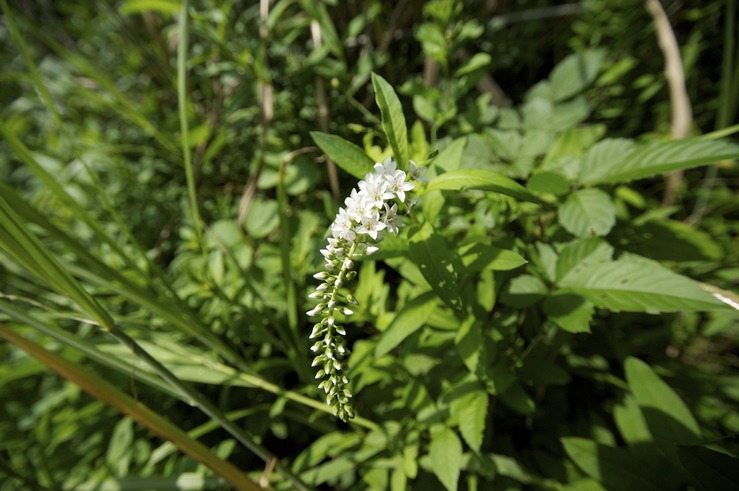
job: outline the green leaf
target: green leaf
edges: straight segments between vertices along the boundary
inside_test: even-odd
[[[629,394],[621,402],[614,406],[613,411],[614,421],[622,437],[626,443],[630,445],[648,442],[653,440],[645,419],[635,398]]]
[[[529,179],[527,183],[528,190],[537,195],[544,195],[549,194],[557,196],[562,196],[567,194],[570,190],[570,184],[566,177],[558,173],[549,171],[544,171],[533,175]]]
[[[596,143],[589,148],[583,159],[580,171],[579,181],[586,183],[600,175],[605,173],[607,169],[617,161],[621,161],[622,157],[633,152],[636,146],[633,140],[622,138],[607,138]]]
[[[683,444],[695,443],[700,440],[701,434],[698,424],[687,407],[676,393],[656,375],[650,366],[637,358],[629,357],[625,362],[625,373],[627,382],[644,416],[650,431],[656,442],[663,442]]]
[[[512,251],[491,246],[479,242],[472,245],[461,248],[460,253],[462,261],[468,272],[475,272],[487,270],[500,271],[508,271],[519,267],[527,263],[526,259]]]
[[[454,400],[451,405],[451,411],[458,421],[459,430],[464,440],[475,452],[479,452],[482,444],[484,433],[489,401],[489,397],[486,391],[481,388],[470,391]]]
[[[522,415],[528,415],[532,414],[536,411],[536,407],[535,403],[520,383],[514,382],[509,388],[500,394],[500,400],[510,408]]]
[[[580,183],[587,184],[624,182],[653,176],[681,169],[690,168],[722,160],[739,158],[739,145],[721,140],[709,140],[697,138],[661,142],[653,141],[641,146],[630,152],[623,152],[628,146],[622,143],[610,144],[598,148],[597,155],[592,156],[593,163],[584,168],[580,178]]]
[[[501,302],[509,306],[517,308],[526,308],[534,305],[543,299],[548,293],[548,289],[546,285],[540,278],[530,275],[522,275],[513,279],[508,283],[507,288],[500,297]]]
[[[476,53],[472,58],[467,61],[464,65],[457,69],[455,73],[455,77],[460,77],[469,74],[486,67],[492,62],[492,58],[489,54],[485,53]]]
[[[571,194],[559,210],[559,221],[566,230],[579,237],[592,236],[604,236],[608,234],[616,222],[616,208],[607,193],[597,189],[584,189]]]
[[[557,65],[552,71],[549,78],[551,86],[553,97],[555,101],[566,99],[582,91],[594,81],[597,75],[605,55],[603,50],[590,49],[582,52],[570,55]]]
[[[406,303],[403,307],[396,315],[393,320],[381,336],[375,349],[375,356],[378,358],[388,353],[398,345],[405,339],[425,324],[438,304],[438,297],[434,292],[430,291],[418,296]]]
[[[436,426],[431,428],[431,441],[429,447],[429,454],[433,471],[436,476],[448,491],[456,491],[458,488],[458,481],[463,461],[462,456],[462,444],[455,432],[447,427],[441,426]]]
[[[613,247],[602,239],[597,237],[591,237],[587,238],[577,239],[562,247],[557,264],[557,279],[566,281],[566,277],[571,274],[576,275],[584,268],[590,267],[595,264],[610,261],[613,254]]]
[[[602,483],[607,489],[615,491],[632,491],[637,489],[641,491],[659,491],[663,489],[661,484],[659,475],[655,474],[636,457],[623,449],[601,445],[589,439],[574,437],[567,437],[560,439],[563,447],[569,458],[586,474]]]
[[[427,222],[410,238],[409,255],[411,259],[419,268],[422,274],[437,295],[453,309],[461,309],[462,301],[459,295],[459,290],[457,278],[458,272],[462,269],[461,262],[455,253],[449,249],[445,241],[439,234],[435,233],[432,226]]]
[[[595,310],[593,304],[585,299],[581,296],[564,290],[560,290],[554,292],[545,299],[542,306],[547,317],[566,331],[572,333],[590,333],[590,324]]]
[[[455,338],[455,343],[457,350],[465,365],[471,373],[476,374],[478,371],[478,366],[481,360],[484,362],[484,352],[485,344],[481,328],[474,316],[469,316],[461,324]]]
[[[678,262],[720,260],[724,253],[722,247],[708,234],[686,223],[672,220],[654,219],[641,223],[627,223],[622,226],[617,227],[609,237],[613,242],[619,244],[622,249],[658,261],[673,261]]]
[[[678,457],[683,466],[693,479],[694,484],[701,490],[706,491],[719,490],[726,491],[739,490],[739,459],[712,450],[702,446],[678,446],[677,451]]]
[[[310,133],[312,138],[325,154],[340,167],[355,178],[362,179],[373,170],[374,162],[360,147],[338,136],[315,131]]]
[[[590,264],[568,275],[560,282],[561,286],[566,287],[588,299],[596,306],[616,311],[646,312],[650,313],[688,311],[702,311],[722,308],[723,304],[701,288],[697,283],[684,276],[675,273],[654,262],[635,256],[627,256],[615,261]]]
[[[494,192],[510,196],[519,200],[538,203],[538,199],[533,196],[525,187],[513,180],[498,173],[492,171],[481,169],[462,169],[460,170],[450,171],[440,175],[430,181],[427,187],[427,191],[438,190],[478,190]]]
[[[409,156],[408,139],[406,122],[400,101],[391,85],[382,77],[372,72],[371,78],[375,92],[377,105],[380,109],[383,129],[392,149],[397,163],[400,168],[406,168],[409,161]]]
[[[467,144],[467,137],[461,137],[456,139],[451,143],[442,149],[432,162],[434,167],[437,167],[447,171],[457,170],[461,166],[465,149]]]

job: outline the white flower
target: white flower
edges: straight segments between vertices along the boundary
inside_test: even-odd
[[[334,237],[349,241],[353,241],[356,237],[356,233],[354,230],[354,224],[350,215],[344,208],[341,208],[334,221],[331,227],[332,233]]]
[[[400,199],[401,203],[405,201],[405,192],[414,189],[415,183],[404,180],[406,176],[405,172],[399,170],[390,175],[385,176],[390,190]]]
[[[377,174],[382,175],[392,175],[396,170],[397,164],[388,156],[383,163],[379,163],[379,162],[374,165],[374,168]]]
[[[363,216],[361,220],[361,224],[357,231],[360,233],[369,235],[372,239],[377,240],[377,236],[378,232],[386,228],[386,224],[381,221],[379,213],[374,213],[369,216]]]
[[[357,191],[357,189],[352,189],[350,196],[345,199],[345,203],[348,215],[354,220],[358,222],[361,216],[370,214],[374,205],[372,201],[368,199],[368,195],[364,192]]]
[[[362,191],[366,195],[368,200],[372,202],[375,207],[380,207],[385,200],[394,198],[393,193],[388,190],[388,183],[384,176],[377,174],[367,174],[364,180],[359,182],[360,194]]]

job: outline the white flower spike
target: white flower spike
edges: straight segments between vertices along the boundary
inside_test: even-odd
[[[326,401],[341,420],[346,421],[354,417],[354,409],[350,402],[352,395],[346,386],[349,382],[348,378],[339,372],[345,372],[347,368],[343,360],[349,353],[342,338],[346,333],[337,314],[347,317],[354,313],[345,304],[357,305],[356,301],[351,294],[340,291],[345,282],[357,276],[354,270],[355,259],[376,252],[383,237],[390,232],[396,236],[403,225],[402,215],[398,214],[398,199],[406,211],[410,210],[411,198],[406,204],[406,194],[415,188],[415,177],[422,174],[410,161],[410,175],[398,169],[395,161],[388,157],[385,161],[374,165],[375,172],[367,174],[344,202],[345,208],[340,209],[330,228],[331,236],[326,247],[320,251],[325,260],[324,270],[312,276],[322,283],[308,296],[321,302],[305,314],[321,319],[314,326],[309,339],[317,339],[310,350],[317,354],[312,365],[320,367],[315,378],[324,380],[317,386],[326,393]]]

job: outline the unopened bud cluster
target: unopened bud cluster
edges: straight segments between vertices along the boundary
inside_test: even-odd
[[[316,340],[310,349],[316,354],[312,365],[319,368],[315,379],[321,379],[319,386],[326,394],[326,401],[334,410],[337,416],[344,421],[354,417],[354,410],[350,401],[352,395],[348,388],[345,359],[348,354],[343,337],[346,333],[344,327],[337,320],[338,315],[346,317],[353,313],[351,309],[357,302],[351,294],[342,289],[346,282],[355,277],[354,259],[360,256],[371,254],[377,250],[377,245],[388,232],[396,235],[403,225],[402,216],[398,214],[398,200],[410,210],[415,200],[406,199],[406,194],[416,186],[414,180],[422,173],[411,160],[410,177],[404,171],[397,169],[394,161],[389,158],[374,165],[375,172],[367,174],[345,201],[345,207],[340,209],[331,227],[332,236],[328,240],[328,246],[320,251],[325,259],[324,270],[313,276],[322,283],[309,296],[319,301],[315,308],[307,312],[308,316],[321,318],[314,326],[310,338]]]

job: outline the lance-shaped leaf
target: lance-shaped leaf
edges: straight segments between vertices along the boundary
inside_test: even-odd
[[[645,312],[652,313],[665,312],[714,310],[724,308],[723,304],[701,288],[697,282],[669,270],[657,263],[637,256],[627,256],[615,261],[592,263],[586,267],[570,272],[559,284],[588,299],[596,306],[615,311]]]
[[[341,168],[354,177],[358,179],[363,179],[367,173],[372,172],[374,163],[372,159],[358,146],[338,136],[316,131],[310,133],[312,138],[325,154]]]
[[[400,101],[392,87],[385,79],[373,72],[371,76],[376,97],[376,101],[381,113],[382,126],[399,167],[404,169],[408,166],[409,156],[408,135],[406,122]]]
[[[483,169],[461,169],[444,173],[431,180],[426,189],[427,191],[438,190],[478,190],[494,192],[506,195],[522,201],[527,201],[535,203],[540,202],[525,187],[513,180],[507,177],[495,172]]]
[[[593,147],[586,156],[580,180],[582,184],[610,183],[625,182],[657,175],[677,170],[699,166],[722,160],[739,158],[739,145],[721,140],[692,138],[688,139],[660,142],[652,142],[634,148],[623,140],[611,142],[604,141]]]
[[[438,296],[433,291],[428,291],[409,301],[405,305],[396,315],[392,322],[383,333],[375,349],[375,356],[378,358],[388,353],[405,339],[424,325],[431,315],[439,302]]]

